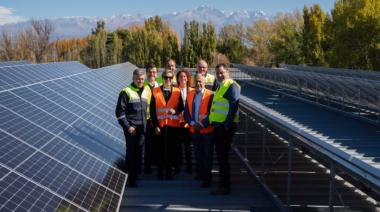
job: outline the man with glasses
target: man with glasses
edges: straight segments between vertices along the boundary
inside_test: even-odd
[[[150,106],[150,111],[152,120],[155,127],[155,133],[160,136],[157,150],[159,154],[157,159],[158,165],[158,179],[164,179],[163,175],[165,171],[165,180],[172,180],[172,168],[177,165],[175,146],[175,142],[177,142],[176,128],[180,126],[179,118],[178,114],[183,111],[183,104],[180,104],[181,98],[181,94],[179,89],[173,86],[172,82],[174,75],[173,71],[167,68],[162,74],[163,82],[162,86],[154,88]]]
[[[128,173],[128,178],[127,187],[137,187],[137,183],[138,173],[141,168],[142,146],[144,142],[144,138],[147,116],[147,107],[149,100],[151,97],[151,92],[148,86],[144,86],[145,74],[143,70],[137,69],[133,71],[133,82],[120,92],[115,112],[119,123],[122,127],[124,132],[126,144],[125,168]]]

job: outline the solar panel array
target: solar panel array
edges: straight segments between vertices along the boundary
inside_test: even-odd
[[[79,211],[117,211],[120,204],[127,176],[118,168],[122,166],[125,152],[125,143],[123,139],[123,134],[113,114],[119,91],[130,81],[131,71],[136,67],[128,63],[92,70],[77,62],[61,63],[15,66],[6,70],[0,70],[1,85],[0,92],[0,211],[16,211],[20,210],[43,211],[68,210]],[[28,79],[25,75],[34,77]]]
[[[0,62],[0,67],[11,66],[19,65],[23,65],[28,64],[28,61],[4,61]]]
[[[342,76],[350,78],[366,79],[380,81],[380,74],[378,71],[358,70],[351,69],[331,68],[315,66],[295,65],[281,64],[281,67],[285,69],[299,71],[308,72],[338,76]]]
[[[348,112],[353,111],[352,113],[357,114],[369,120],[377,122],[380,120],[380,110],[379,106],[380,100],[380,82],[375,80],[371,80],[363,78],[358,79],[358,78],[335,75],[325,74],[315,72],[285,69],[275,69],[242,65],[236,65],[235,66],[250,76],[250,79],[263,84],[280,89],[286,90],[300,96],[308,96],[316,99],[320,102],[326,102],[329,104],[333,104],[340,108],[344,106]],[[246,76],[239,79],[249,79]]]
[[[82,73],[91,69],[77,62],[55,62],[57,63],[27,65],[9,66],[0,67],[0,90],[10,89],[31,84],[50,80],[55,79],[69,75]]]

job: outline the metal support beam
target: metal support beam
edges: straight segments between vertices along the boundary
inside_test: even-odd
[[[288,154],[288,171],[287,188],[287,200],[286,202],[288,211],[290,211],[290,203],[291,199],[290,197],[291,193],[291,189],[292,173],[292,156],[293,144],[289,139]]]
[[[264,175],[265,163],[265,156],[266,140],[266,126],[264,125],[262,129],[262,148],[261,163],[261,168],[262,176]]]
[[[329,194],[329,211],[332,212],[334,211],[334,203],[333,203],[335,187],[335,169],[334,162],[332,161],[330,161],[330,177]]]

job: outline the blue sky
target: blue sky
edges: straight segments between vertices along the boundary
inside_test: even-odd
[[[203,5],[208,6],[226,11],[245,10],[255,11],[260,9],[268,14],[274,14],[278,12],[290,12],[297,8],[302,9],[304,5],[310,6],[315,3],[319,3],[325,11],[329,11],[333,8],[334,0],[244,0],[164,0],[84,0],[0,0],[0,24],[15,22],[32,18],[56,18],[68,16],[90,16],[105,17],[122,14],[141,14],[146,16],[159,15],[177,11],[183,11],[195,8]]]

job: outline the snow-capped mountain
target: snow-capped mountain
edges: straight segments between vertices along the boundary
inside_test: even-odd
[[[264,11],[242,11],[226,12],[207,6],[201,6],[194,9],[181,12],[175,12],[168,14],[160,15],[164,20],[169,22],[172,26],[180,35],[182,38],[184,21],[188,21],[195,20],[202,23],[212,22],[216,28],[217,32],[223,25],[241,23],[247,25],[251,24],[254,20],[262,18],[268,18]],[[54,27],[53,39],[61,38],[80,37],[85,36],[90,34],[92,29],[96,27],[96,22],[104,19],[107,30],[113,31],[118,28],[125,28],[134,24],[143,23],[147,17],[140,14],[135,15],[119,15],[108,17],[67,17],[52,19],[51,21]],[[0,31],[5,30],[9,32],[15,32],[29,27],[29,22],[20,22],[15,24],[9,24],[0,26]]]

